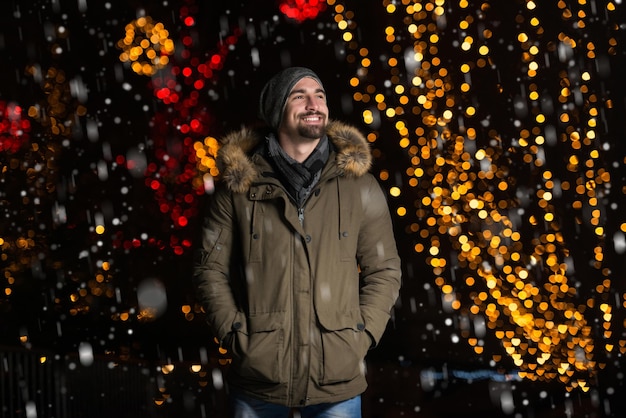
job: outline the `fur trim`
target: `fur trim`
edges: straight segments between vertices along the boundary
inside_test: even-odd
[[[328,125],[327,130],[327,134],[337,150],[336,162],[340,170],[348,177],[358,177],[364,175],[370,170],[372,163],[372,157],[368,142],[358,129],[352,126],[336,121],[331,121]]]
[[[230,190],[236,193],[245,193],[260,174],[258,167],[251,161],[251,153],[263,139],[260,133],[247,128],[243,128],[224,137],[221,141],[221,146],[217,154],[216,163],[222,179]],[[357,128],[340,122],[330,120],[326,131],[329,138],[337,150],[336,163],[342,174],[348,177],[358,177],[367,173],[372,166],[372,158],[368,142]]]
[[[218,151],[216,159],[216,164],[222,179],[229,189],[237,193],[242,193],[248,190],[252,183],[259,175],[257,166],[252,163],[248,155],[257,145],[262,140],[259,134],[247,128],[245,128],[239,131],[231,133],[222,139],[221,146]]]

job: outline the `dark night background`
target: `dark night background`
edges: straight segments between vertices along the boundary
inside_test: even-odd
[[[402,293],[382,344],[367,357],[370,387],[364,397],[364,417],[618,417],[626,415],[624,376],[626,286],[624,252],[626,190],[624,9],[621,2],[595,1],[529,3],[524,1],[280,1],[171,1],[3,0],[0,11],[0,284],[0,417],[224,417],[226,389],[221,381],[229,356],[218,351],[194,298],[190,278],[191,256],[201,208],[207,199],[194,145],[246,125],[256,125],[257,96],[266,79],[288,65],[309,66],[319,74],[328,92],[331,116],[354,124],[370,137],[375,160],[373,171],[388,194],[404,270]],[[511,336],[502,337],[497,330],[527,339],[498,299],[477,302],[479,292],[491,295],[480,264],[464,263],[453,222],[439,211],[442,194],[456,172],[474,174],[476,195],[492,195],[521,238],[513,244],[544,298],[554,303],[555,322],[588,325],[594,363],[570,379],[517,377],[520,367],[509,354]],[[151,76],[137,74],[119,56],[127,25],[143,15],[163,24],[176,48],[167,65]],[[471,237],[484,262],[497,263],[480,228],[501,223],[472,210],[470,199],[459,198],[449,206],[466,213],[459,227]],[[549,284],[548,252],[568,266],[561,292]],[[424,85],[409,85],[417,67],[410,57],[421,47],[425,62],[448,71],[419,69]],[[462,135],[468,155],[484,148],[491,161],[491,168],[456,151],[454,145]],[[586,345],[565,338],[551,343],[581,355]],[[500,319],[491,321],[486,312],[489,301],[499,304]],[[503,280],[496,289],[514,299],[520,294]],[[431,124],[428,115],[443,115],[445,108],[455,114]],[[446,285],[453,286],[458,305],[451,308]],[[522,353],[525,363],[543,369],[528,351]],[[300,13],[308,6],[313,14],[287,17],[288,8]],[[578,307],[583,320],[568,318],[571,306]],[[534,75],[529,67],[531,54],[540,65]],[[552,202],[537,192],[552,189]],[[578,141],[573,133],[595,131]],[[398,86],[403,86],[408,102],[401,101]],[[468,35],[474,39],[466,51],[462,46]],[[438,5],[446,16],[433,20]],[[490,47],[487,54],[477,50],[480,43]],[[556,235],[557,249],[548,250]],[[527,100],[533,90],[540,99]],[[364,117],[373,110],[373,123]]]

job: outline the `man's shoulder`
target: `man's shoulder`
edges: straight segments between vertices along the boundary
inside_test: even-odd
[[[266,129],[253,126],[246,126],[233,130],[218,138],[219,149],[223,155],[238,150],[248,153],[255,149],[269,133]]]
[[[336,152],[336,161],[338,166],[346,177],[361,177],[368,173],[372,165],[372,156],[368,141],[360,130],[354,126],[340,121],[330,121],[327,130],[327,134]]]
[[[219,140],[220,145],[217,152],[216,161],[216,165],[219,172],[218,179],[223,184],[230,190],[238,193],[245,192],[259,175],[260,169],[257,162],[258,158],[255,155],[264,143],[265,134],[262,130],[248,127],[244,127],[226,135]]]

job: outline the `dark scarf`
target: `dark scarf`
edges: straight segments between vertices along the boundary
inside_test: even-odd
[[[300,207],[302,205],[321,176],[321,172],[328,159],[330,152],[330,148],[328,139],[326,135],[321,138],[316,147],[308,158],[304,162],[300,163],[289,156],[280,145],[275,135],[271,134],[267,137],[268,151],[269,156],[275,167],[281,175],[281,180],[290,195]]]

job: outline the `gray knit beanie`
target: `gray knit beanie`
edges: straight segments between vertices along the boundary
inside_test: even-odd
[[[272,128],[277,130],[280,124],[285,104],[289,94],[297,82],[303,78],[308,77],[314,79],[323,87],[322,83],[318,76],[310,69],[302,67],[291,67],[283,70],[272,77],[265,85],[261,92],[259,103],[259,117],[267,123]]]

